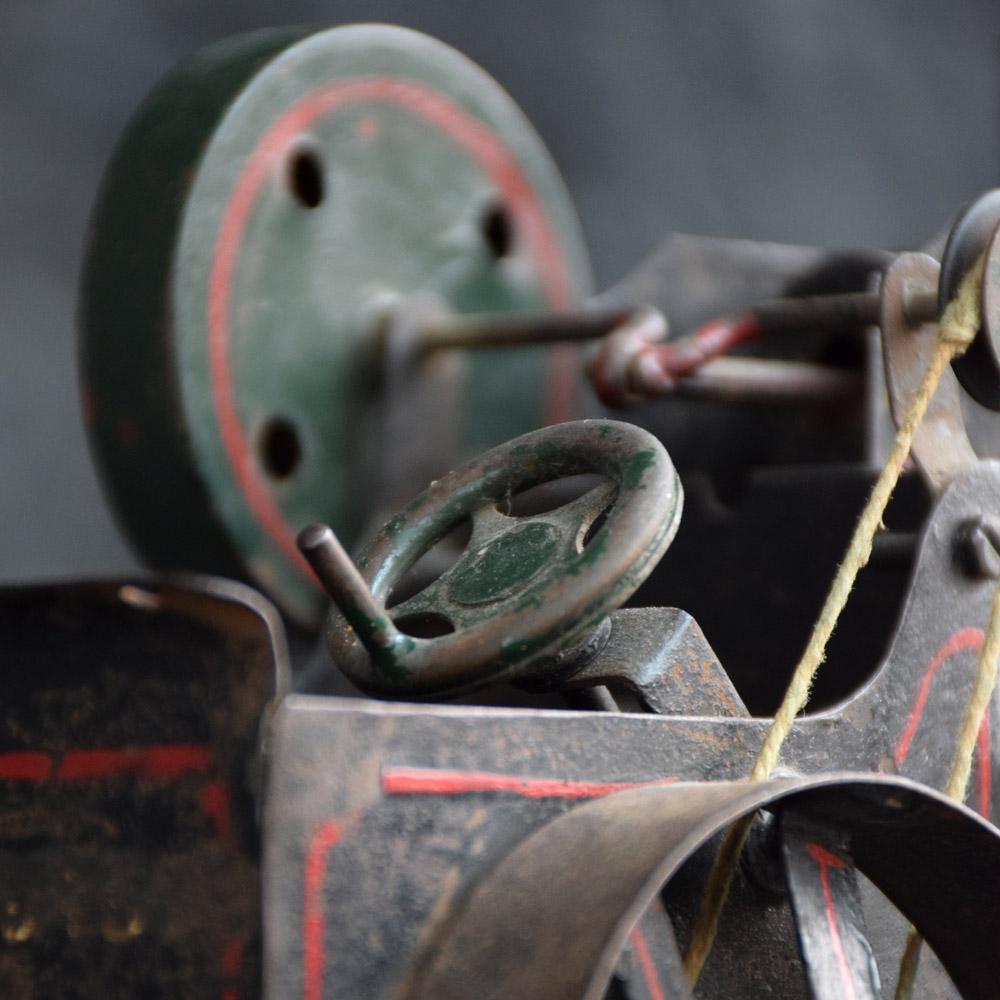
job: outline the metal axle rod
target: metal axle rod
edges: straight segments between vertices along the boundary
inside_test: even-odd
[[[568,313],[539,313],[523,315],[471,314],[436,318],[420,324],[415,333],[422,354],[444,349],[477,349],[495,347],[516,347],[600,339],[612,333],[646,306],[630,308],[592,310],[586,308]],[[751,307],[746,313],[756,321],[758,336],[798,332],[846,332],[879,323],[881,293],[873,291],[774,299]],[[907,313],[914,325],[937,318],[937,292],[915,291],[907,300]]]

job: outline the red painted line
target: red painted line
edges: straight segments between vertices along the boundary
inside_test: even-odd
[[[937,652],[926,669],[919,686],[917,696],[900,740],[893,756],[894,761],[898,767],[905,761],[924,712],[934,678],[941,666],[954,655],[965,650],[981,648],[985,634],[978,628],[969,627],[955,631]]]
[[[383,770],[383,791],[387,794],[415,794],[452,795],[473,792],[508,792],[531,798],[555,798],[572,799],[596,797],[631,788],[664,785],[677,781],[677,777],[668,777],[657,781],[621,783],[564,781],[544,778],[527,778],[482,772],[468,772],[430,769],[395,768]],[[304,1000],[321,1000],[324,962],[324,940],[323,887],[329,854],[340,841],[348,827],[361,819],[358,813],[346,820],[334,819],[322,823],[312,835],[305,860],[302,928],[303,932]]]
[[[64,752],[56,767],[55,754],[42,752],[0,753],[0,779],[44,783],[54,776],[57,782],[72,782],[128,776],[149,780],[171,782],[189,773],[206,774],[211,767],[211,752],[208,746],[186,744],[155,745],[109,748],[74,749]],[[205,816],[211,820],[217,837],[226,842],[233,836],[228,787],[220,778],[205,783],[198,792],[198,803]]]
[[[239,975],[242,969],[245,949],[245,939],[240,935],[233,935],[226,940],[221,963],[223,971],[227,976],[234,977]]]
[[[221,966],[224,976],[230,980],[238,980],[242,972],[246,942],[242,935],[233,935],[225,941],[222,955]],[[240,1000],[237,986],[230,984],[221,991],[220,1000]]]
[[[839,869],[843,869],[847,867],[846,863],[839,857],[820,845],[809,841],[806,845],[807,851],[813,859],[822,867]]]
[[[749,315],[733,320],[714,320],[705,324],[692,333],[673,341],[650,344],[640,352],[655,358],[665,380],[669,383],[695,372],[708,362],[718,357],[729,353],[742,344],[757,338],[762,333],[755,317]]]
[[[141,779],[171,782],[189,773],[206,774],[211,767],[211,752],[208,746],[185,744],[156,745],[108,748],[73,749],[65,752],[56,767],[53,753],[0,753],[0,780],[19,780],[41,783],[50,779],[54,773],[58,783],[103,779],[120,776],[133,776]],[[232,825],[228,787],[220,778],[205,782],[198,793],[199,805],[205,816],[211,820],[217,837],[226,842],[232,838]]]
[[[694,336],[702,348],[711,358],[731,351],[742,344],[758,338],[761,333],[761,328],[757,319],[751,313],[734,320],[718,320],[707,323],[694,332]]]
[[[915,700],[902,735],[893,756],[897,768],[905,762],[925,710],[935,676],[943,665],[953,656],[964,651],[981,649],[984,639],[983,630],[973,627],[958,629],[952,634],[935,654],[922,677]],[[990,750],[989,715],[984,717],[977,741],[978,785],[979,810],[984,817],[989,818],[991,803],[992,765]]]
[[[209,366],[214,407],[225,452],[243,494],[257,522],[300,571],[312,580],[312,573],[295,544],[295,535],[255,466],[245,430],[239,417],[229,364],[229,319],[233,280],[244,232],[262,187],[279,168],[291,142],[319,118],[360,102],[382,102],[396,105],[442,131],[489,176],[517,221],[517,228],[538,264],[549,305],[556,310],[569,307],[572,292],[561,248],[533,187],[516,159],[497,134],[446,97],[419,82],[378,75],[325,84],[293,103],[271,124],[247,160],[222,216],[209,277],[207,312]],[[560,420],[568,418],[566,399],[571,401],[576,367],[567,361],[566,352],[554,347],[551,353],[550,398],[546,418]]]
[[[856,1000],[851,971],[844,952],[841,936],[836,917],[836,912],[829,879],[829,868],[844,869],[846,866],[844,861],[820,845],[813,843],[806,843],[806,850],[818,864],[825,907],[825,911],[832,947],[840,974],[845,1000]]]
[[[389,795],[457,795],[473,793],[507,793],[533,799],[555,798],[564,799],[579,799],[599,797],[618,791],[636,788],[659,786],[675,782],[679,778],[671,777],[643,782],[593,782],[524,777],[484,772],[470,772],[433,769],[391,768],[383,771],[382,780],[383,791]]]
[[[57,780],[63,781],[99,778],[131,773],[141,778],[173,780],[188,772],[207,772],[211,762],[210,749],[204,746],[179,744],[113,748],[79,749],[67,751],[58,765]]]
[[[142,748],[141,756],[143,760],[142,769],[142,776],[165,779],[174,779],[190,772],[207,772],[211,765],[211,752],[209,746],[189,744],[174,744],[172,745],[154,745]]]
[[[630,937],[635,951],[639,961],[651,1000],[666,1000],[666,996],[660,983],[657,970],[651,956],[645,936],[638,922],[633,928]]]
[[[305,882],[303,902],[303,928],[304,1000],[321,1000],[324,960],[324,923],[322,891],[329,853],[342,837],[347,824],[339,820],[331,820],[322,824],[313,834],[305,861]]]
[[[97,749],[70,750],[64,755],[58,767],[57,780],[64,781],[89,779],[129,773],[138,768],[139,759],[137,754],[130,754],[126,749]]]
[[[53,769],[53,763],[50,755],[42,752],[12,752],[0,754],[0,780],[14,780],[40,782],[49,779]]]
[[[0,753],[0,780],[21,780],[39,783],[47,781],[55,771],[57,781],[73,781],[129,775],[150,779],[173,780],[191,772],[204,773],[211,765],[211,753],[207,746],[184,744],[167,744],[136,747],[79,749],[67,751],[62,757],[58,769],[54,768],[53,754],[43,752],[18,752]],[[199,803],[204,814],[214,822],[217,837],[228,840],[232,833],[228,789],[222,780],[214,780],[205,784],[199,792]],[[226,942],[221,963],[223,971],[229,977],[239,976],[243,962],[244,940],[236,935]],[[227,986],[220,994],[220,1000],[239,1000],[238,990]]]
[[[198,793],[198,800],[202,813],[212,822],[217,838],[225,842],[232,840],[232,827],[229,791],[224,781],[220,779],[215,779],[205,783]]]
[[[203,773],[209,769],[211,758],[209,747],[181,744],[156,745],[113,748],[74,749],[65,752],[56,766],[57,754],[50,752],[18,752],[0,753],[0,780],[47,781],[54,775],[57,781],[83,780],[127,774],[149,779],[172,780],[192,771]]]

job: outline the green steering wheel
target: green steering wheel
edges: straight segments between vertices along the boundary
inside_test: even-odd
[[[572,649],[635,591],[663,555],[678,528],[683,493],[670,457],[657,439],[638,427],[610,420],[587,420],[555,425],[521,436],[489,451],[438,480],[386,524],[353,566],[328,527],[314,524],[300,535],[300,545],[336,603],[325,632],[332,658],[352,681],[368,693],[398,697],[427,697],[457,694],[496,680],[523,677],[530,668]],[[385,605],[394,587],[418,559],[466,518],[472,519],[471,538],[458,561],[419,592],[389,609]],[[503,513],[512,495],[541,484],[584,473],[601,476],[601,483],[557,509],[522,517]],[[432,618],[444,633],[423,639],[407,633],[407,623]],[[606,520],[595,531],[590,530],[603,512]]]

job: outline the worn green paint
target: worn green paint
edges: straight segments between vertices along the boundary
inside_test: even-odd
[[[407,666],[407,657],[416,647],[415,641],[410,637],[392,630],[392,640],[378,644],[372,650],[373,661],[379,671],[387,677],[396,680],[405,679],[411,672]],[[351,608],[348,618],[355,623],[350,627],[356,634],[363,631],[366,635],[385,634],[393,627],[385,617],[367,617],[356,608]]]
[[[408,504],[374,540],[360,562],[375,598],[384,601],[392,587],[426,550],[465,517],[473,520],[473,541],[458,563],[417,594],[391,609],[396,620],[416,614],[439,614],[451,622],[455,631],[437,638],[417,639],[408,651],[394,645],[387,655],[368,651],[339,628],[343,610],[334,613],[328,635],[333,656],[349,678],[373,693],[423,697],[458,692],[501,675],[514,677],[543,659],[557,658],[621,604],[641,584],[676,532],[682,506],[682,489],[667,455],[647,431],[609,421],[583,421],[547,428],[502,446],[444,477]],[[495,512],[505,497],[525,486],[594,470],[610,481],[599,493],[532,516],[498,520]],[[612,496],[607,522],[580,552],[574,546],[583,525]],[[632,490],[625,485],[627,470],[632,470]]]
[[[249,577],[302,623],[315,623],[325,602],[316,585],[262,527],[242,491],[225,451],[212,398],[206,327],[209,274],[223,214],[243,166],[273,121],[305,94],[334,81],[384,74],[418,82],[444,95],[501,137],[519,161],[553,225],[577,299],[590,290],[582,238],[568,198],[545,150],[514,104],[485,74],[447,46],[400,28],[357,26],[303,37],[301,32],[262,33],[215,47],[177,70],[138,113],[109,168],[95,214],[81,309],[84,378],[96,412],[91,434],[105,479],[127,531],[145,559],[159,568],[194,569]],[[251,448],[253,469],[289,527],[325,520],[350,544],[371,512],[364,481],[371,443],[358,433],[374,398],[370,345],[378,311],[386,299],[426,291],[457,311],[531,311],[545,306],[538,263],[520,256],[498,261],[488,252],[479,227],[480,214],[495,194],[488,176],[448,138],[399,107],[369,102],[314,120],[296,148],[311,149],[323,167],[325,197],[311,210],[296,200],[282,168],[262,188],[248,217],[232,278],[229,355],[236,412]],[[466,455],[540,424],[548,361],[546,351],[489,351],[467,358],[462,379],[460,445]],[[273,416],[292,422],[299,437],[302,459],[288,478],[269,477],[258,450],[262,429]],[[123,421],[140,429],[135,448],[127,449],[121,439]]]
[[[396,537],[403,528],[405,524],[405,515],[401,513],[392,517],[386,525],[384,530],[391,536]]]
[[[545,645],[545,640],[532,640],[510,639],[504,641],[501,646],[501,659],[507,664],[520,664],[528,658],[539,648]]]
[[[523,596],[516,606],[516,611],[524,611],[534,609],[542,608],[542,601],[540,596],[536,593],[528,593]]]
[[[547,524],[535,522],[519,527],[500,536],[488,544],[483,552],[463,565],[449,579],[448,594],[452,599],[462,604],[473,605],[495,601],[509,596],[525,586],[549,563],[557,548],[558,536],[555,529]]]
[[[373,662],[378,671],[387,678],[394,680],[403,680],[413,672],[407,665],[407,657],[416,647],[416,643],[411,637],[401,636],[387,646],[381,647],[373,653]]]
[[[645,450],[636,453],[630,458],[625,467],[623,478],[624,485],[631,490],[639,486],[647,470],[655,464],[656,458],[654,451]]]
[[[302,35],[301,30],[259,33],[223,42],[186,62],[149,95],[124,134],[105,172],[89,231],[80,291],[80,366],[86,418],[92,447],[118,520],[145,560],[153,566],[245,576],[242,561],[216,510],[207,484],[196,474],[186,418],[173,368],[173,332],[170,326],[170,281],[180,225],[191,182],[212,128],[258,67]],[[132,447],[123,445],[121,427],[131,426]]]

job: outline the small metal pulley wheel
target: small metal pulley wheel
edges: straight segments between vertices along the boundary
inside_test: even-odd
[[[979,403],[995,411],[1000,411],[1000,189],[995,189],[984,194],[962,211],[951,230],[942,258],[939,288],[939,306],[941,313],[958,292],[962,279],[982,253],[986,252],[982,290],[982,324],[968,350],[953,362],[953,368],[964,389]]]
[[[336,603],[325,633],[333,660],[352,681],[371,694],[400,697],[452,696],[499,679],[514,679],[572,649],[635,591],[665,552],[679,525],[683,490],[669,456],[656,438],[636,426],[608,420],[587,420],[560,424],[524,435],[489,451],[437,481],[386,524],[354,567],[328,527],[316,524],[300,534],[300,545]],[[387,606],[394,587],[423,554],[468,517],[472,536],[460,558],[435,580],[397,606]],[[505,513],[511,496],[556,479],[595,473],[601,480],[581,496],[556,509],[521,517]],[[442,634],[426,639],[407,633],[408,622],[438,622]]]

